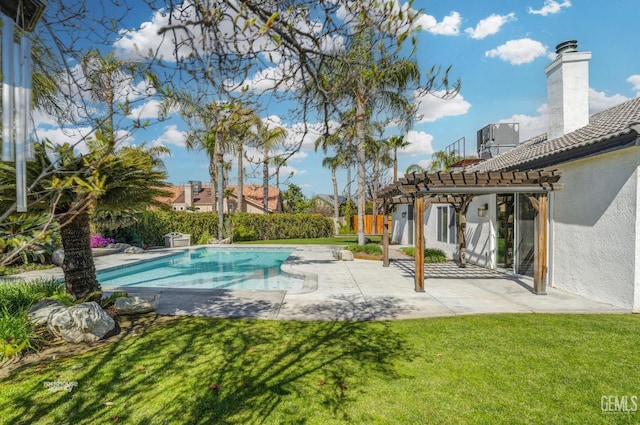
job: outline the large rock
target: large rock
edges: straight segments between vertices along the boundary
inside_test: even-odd
[[[333,251],[333,256],[336,260],[343,261],[353,261],[354,259],[352,251],[344,249],[340,250],[337,250]]]
[[[52,264],[53,264],[60,267],[63,263],[64,259],[64,251],[61,249],[56,249],[52,254],[51,260]]]
[[[117,314],[138,314],[152,312],[157,309],[160,301],[160,297],[159,293],[154,295],[145,297],[141,296],[126,297],[116,298],[114,305],[114,309]]]
[[[139,247],[134,246],[130,246],[124,250],[124,253],[129,254],[138,254],[144,252],[144,249]]]
[[[58,311],[52,311],[48,318],[47,327],[53,334],[62,338],[66,341],[74,343],[89,342],[94,342],[102,338],[115,327],[115,321],[95,302],[90,302],[75,305]]]
[[[46,325],[49,317],[52,312],[60,311],[66,309],[67,307],[59,301],[55,300],[43,300],[33,305],[28,313],[28,317],[30,321],[36,325]]]

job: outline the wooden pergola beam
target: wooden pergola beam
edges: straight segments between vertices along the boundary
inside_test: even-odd
[[[546,264],[547,254],[546,250],[547,244],[547,214],[548,198],[546,194],[538,194],[540,195],[530,196],[529,199],[533,207],[536,211],[534,247],[534,293],[538,295],[546,295]]]
[[[414,205],[414,212],[415,210],[414,218],[415,222],[414,226],[415,230],[415,250],[414,254],[415,264],[415,292],[424,292],[424,245],[425,247],[424,238],[424,216],[423,199],[415,196]]]

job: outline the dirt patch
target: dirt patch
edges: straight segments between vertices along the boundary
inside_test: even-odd
[[[378,261],[382,261],[383,259],[383,255],[381,254],[370,254],[362,252],[354,252],[353,255],[355,259],[372,260]]]
[[[105,339],[100,340],[94,343],[84,344],[75,344],[69,343],[61,339],[52,339],[52,337],[45,329],[41,329],[39,337],[45,341],[44,347],[39,351],[35,353],[31,353],[21,356],[14,356],[7,359],[0,363],[0,379],[7,377],[16,370],[26,366],[31,366],[41,364],[44,366],[48,362],[60,358],[75,356],[112,343],[126,337],[131,334],[140,334],[150,327],[163,324],[177,319],[179,316],[171,316],[151,314],[138,315],[119,316],[115,319],[120,332]]]

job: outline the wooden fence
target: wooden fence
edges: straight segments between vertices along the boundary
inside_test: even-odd
[[[376,227],[375,232],[372,231],[373,223],[373,215],[365,215],[364,220],[365,234],[370,235],[382,235],[383,231],[383,223],[384,215],[377,215],[376,222]],[[352,217],[351,223],[355,233],[359,232],[358,231],[357,214]],[[389,229],[391,229],[392,221],[392,217],[387,215]]]

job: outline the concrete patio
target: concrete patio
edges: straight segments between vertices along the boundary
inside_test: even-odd
[[[157,314],[289,320],[381,320],[495,313],[631,313],[628,310],[590,300],[549,287],[546,295],[533,295],[531,279],[514,276],[470,265],[464,269],[459,269],[453,263],[429,264],[425,266],[425,292],[414,292],[414,260],[393,248],[391,266],[385,269],[380,262],[367,260],[335,261],[332,256],[333,246],[299,246],[283,267],[285,271],[307,277],[308,290],[300,292],[278,291],[191,290],[155,288],[125,288],[129,294],[161,293],[161,299]],[[96,267],[100,269],[168,254],[166,249],[135,254],[117,254],[96,258]],[[26,273],[22,277],[62,276],[59,268],[50,271]],[[114,289],[105,287],[105,293]]]

